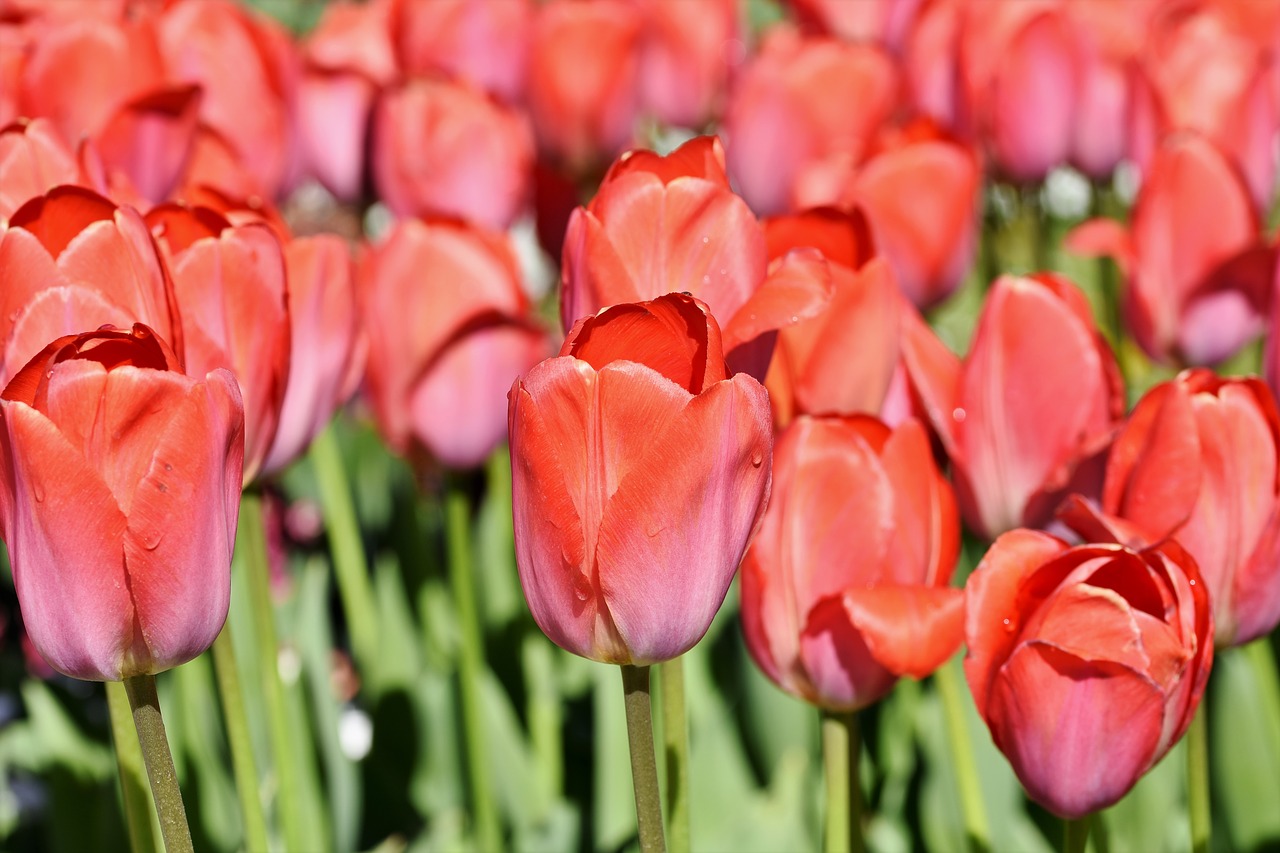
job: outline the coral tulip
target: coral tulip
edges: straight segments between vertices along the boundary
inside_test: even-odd
[[[116,680],[162,671],[194,658],[211,645],[223,626],[229,605],[230,571],[240,494],[243,451],[243,412],[237,382],[227,370],[215,370],[200,380],[183,373],[169,347],[144,325],[135,324],[131,333],[107,329],[63,337],[49,345],[12,379],[0,399],[0,468],[4,488],[0,515],[26,629],[44,658],[61,673],[88,680]]]
[[[742,570],[742,617],[748,650],[767,676],[785,690],[816,705],[835,710],[855,710],[879,700],[902,674],[922,679],[949,658],[960,645],[963,629],[963,592],[948,586],[959,550],[959,521],[952,492],[933,461],[928,436],[920,423],[909,420],[893,431],[872,417],[816,418],[798,417],[779,437],[775,448],[773,493],[759,535],[748,551]]]
[[[957,497],[966,525],[987,539],[1019,526],[1040,526],[1049,522],[1060,501],[1071,491],[1095,493],[1101,484],[1101,457],[1125,409],[1121,378],[1109,348],[1093,326],[1090,308],[1082,293],[1064,278],[1048,274],[1029,278],[1001,277],[988,292],[969,352],[963,363],[944,346],[913,312],[905,312],[904,358],[910,378],[953,464]]]
[[[998,538],[969,579],[965,594],[966,675],[979,714],[986,720],[994,740],[1033,799],[1065,818],[1077,818],[1117,802],[1173,745],[1190,725],[1207,681],[1213,654],[1213,627],[1208,592],[1192,560],[1176,543],[1138,552],[1115,544],[1071,546],[1039,531],[1015,530]]]
[[[535,621],[554,642],[573,653],[602,662],[645,665],[675,658],[692,647],[707,632],[764,511],[770,483],[772,436],[767,394],[761,385],[743,374],[727,378],[718,326],[703,303],[683,294],[668,294],[650,302],[615,306],[576,324],[557,358],[545,360],[512,386],[509,399],[515,541],[521,583]]]
[[[1218,647],[1240,645],[1272,631],[1280,621],[1280,417],[1271,391],[1257,378],[1223,379],[1204,369],[1194,369],[1152,389],[1137,404],[1109,454],[1100,515],[1088,512],[1092,506],[1077,501],[1067,519],[1070,524],[1084,510],[1084,520],[1099,523],[1117,540],[1130,545],[1156,543],[1173,536],[1194,558],[1211,594]],[[1100,539],[1096,526],[1079,532]]]

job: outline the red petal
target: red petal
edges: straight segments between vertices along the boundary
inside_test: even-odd
[[[886,584],[867,589],[853,588],[844,593],[843,602],[850,621],[861,633],[868,650],[877,662],[896,675],[909,675],[918,679],[926,677],[950,658],[960,646],[964,632],[964,596],[962,590],[935,586]]]

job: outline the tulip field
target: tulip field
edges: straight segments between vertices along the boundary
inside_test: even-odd
[[[0,851],[238,851],[936,853],[1215,853],[1280,850],[1280,193],[1280,3],[1269,0],[0,0]]]

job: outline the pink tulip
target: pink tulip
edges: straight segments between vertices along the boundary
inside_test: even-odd
[[[731,96],[725,122],[729,170],[751,208],[761,216],[789,212],[807,203],[796,198],[797,187],[846,178],[863,158],[875,133],[897,106],[898,75],[892,60],[882,50],[868,45],[845,44],[829,39],[803,38],[789,27],[770,28],[757,55],[743,70]],[[855,100],[832,97],[832,92],[858,93]]]
[[[328,424],[340,407],[352,396],[362,374],[365,344],[356,299],[353,262],[346,242],[332,233],[291,240],[283,249],[288,282],[290,335],[290,370],[275,437],[263,466],[264,474],[278,471],[306,450],[309,444]]]
[[[168,345],[139,323],[129,332],[102,330],[63,337],[53,342],[12,379],[0,400],[0,470],[4,487],[0,515],[25,626],[40,653],[59,673],[90,680],[115,680],[162,671],[192,659],[211,645],[223,626],[230,597],[230,570],[240,494],[244,417],[236,382],[227,370],[217,370],[200,379],[185,375]]]
[[[1091,220],[1067,235],[1066,246],[1080,254],[1113,256],[1127,279],[1124,306],[1127,324],[1136,341],[1152,358],[1173,363],[1212,364],[1227,358],[1262,331],[1273,271],[1272,255],[1261,244],[1261,226],[1241,178],[1222,153],[1208,140],[1192,133],[1170,138],[1154,156],[1137,199],[1128,230],[1114,220]]]
[[[1109,454],[1100,515],[1089,504],[1077,503],[1073,515],[1083,512],[1084,534],[1099,537],[1098,529],[1111,532],[1109,538],[1135,546],[1175,538],[1195,560],[1211,594],[1218,648],[1244,644],[1273,630],[1280,620],[1280,417],[1271,391],[1258,379],[1221,379],[1205,369],[1194,369],[1150,390],[1135,407]]]
[[[970,578],[965,591],[966,676],[979,714],[987,721],[993,739],[1032,798],[1064,818],[1078,818],[1117,802],[1174,745],[1190,724],[1204,691],[1213,657],[1213,624],[1208,593],[1192,560],[1176,543],[1138,552],[1118,545],[1083,545],[1072,548],[1054,537],[1037,531],[1014,530],[997,539]]]
[[[664,124],[697,129],[722,112],[730,79],[746,54],[742,24],[742,10],[736,0],[706,0],[692,4],[681,0],[632,0],[644,13],[645,31],[640,61],[640,85],[643,108]]]
[[[503,389],[546,355],[549,347],[545,332],[534,322],[512,248],[503,235],[453,221],[404,220],[394,226],[384,241],[369,248],[359,267],[357,287],[368,347],[364,390],[383,437],[395,452],[406,454],[423,450],[450,469],[470,468],[481,464],[505,436]]]
[[[374,182],[380,197],[397,216],[455,216],[488,228],[506,229],[522,211],[527,201],[534,156],[533,136],[523,114],[500,104],[481,91],[459,81],[421,79],[384,91],[375,111],[372,150]]]
[[[949,351],[913,313],[906,314],[904,356],[910,378],[951,460],[960,510],[970,530],[987,539],[1019,526],[1040,526],[1049,522],[1059,502],[1070,491],[1096,493],[1101,481],[1100,453],[1105,450],[1125,409],[1123,387],[1111,352],[1094,327],[1089,306],[1080,290],[1061,277],[1048,274],[1029,278],[1001,277],[988,292],[968,354],[962,361]]]
[[[960,645],[963,629],[963,593],[948,586],[959,550],[959,522],[951,490],[933,462],[927,434],[918,422],[908,421],[893,431],[873,418],[803,418],[794,420],[775,445],[773,494],[758,537],[748,551],[742,569],[742,616],[748,651],[767,676],[786,691],[823,708],[855,710],[880,700],[902,674],[922,679],[947,660]]]
[[[698,643],[717,611],[763,513],[769,489],[772,441],[767,394],[757,382],[741,374],[728,379],[717,325],[704,304],[686,295],[670,294],[646,303],[618,305],[576,323],[558,357],[543,361],[510,388],[509,413],[516,553],[522,586],[535,621],[554,642],[573,653],[601,662],[645,665],[677,657]]]
[[[518,102],[524,93],[536,5],[527,0],[389,0],[390,9],[389,24],[395,46],[396,59],[404,74],[410,77],[444,76],[464,80],[509,104]]]
[[[38,118],[33,120],[16,122],[0,129],[0,221],[7,221],[22,204],[31,198],[42,195],[57,185],[77,182],[79,174],[75,156],[48,119]]]

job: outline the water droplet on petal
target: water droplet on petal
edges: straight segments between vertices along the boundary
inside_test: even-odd
[[[709,244],[709,236],[704,235],[701,239],[702,244]]]
[[[702,282],[705,286],[710,283],[710,275],[704,274],[702,278]]]
[[[958,423],[963,423],[967,416],[967,412],[962,408],[958,407],[953,410],[952,415],[954,421]]]
[[[1196,585],[1196,580],[1194,579],[1189,579],[1189,583],[1192,587]]]
[[[1005,618],[1001,621],[1006,631],[1006,632],[1013,633],[1014,628],[1009,618]]]
[[[45,498],[45,492],[43,486],[38,483],[32,483],[32,492],[34,499],[38,502],[43,502]]]
[[[173,469],[172,463],[164,463],[164,470],[167,472],[171,472]]]
[[[795,323],[797,323],[799,319],[797,315],[792,315],[790,318],[790,322],[794,324]]]
[[[141,539],[141,543],[145,549],[150,551],[154,550],[159,546],[165,535],[163,529],[156,529],[146,532]]]
[[[751,460],[753,467],[760,467],[763,462],[763,452],[757,449],[753,454]]]

